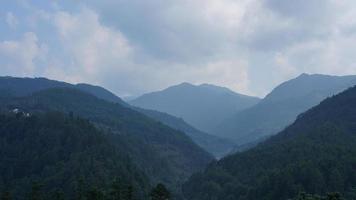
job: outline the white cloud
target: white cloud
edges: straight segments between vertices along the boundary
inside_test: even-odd
[[[0,43],[0,53],[1,73],[11,75],[28,75],[33,76],[35,72],[36,67],[35,60],[43,58],[46,54],[46,50],[44,46],[40,44],[37,37],[35,33],[31,32],[26,32],[20,40],[4,41]]]
[[[16,16],[11,12],[7,12],[6,15],[5,19],[6,21],[6,22],[11,29],[15,29],[18,26],[19,22]]]
[[[121,32],[102,25],[99,20],[99,16],[94,11],[84,8],[79,13],[73,14],[62,11],[56,13],[53,18],[53,22],[58,32],[59,40],[63,49],[65,50],[67,57],[71,64],[71,68],[65,76],[77,76],[81,74],[83,81],[93,80],[102,73],[110,71],[110,70],[115,71],[122,69],[130,60],[133,49],[127,40]]]
[[[356,3],[351,0],[302,0],[290,3],[283,0],[176,0],[170,1],[154,0],[150,1],[132,0],[80,1],[76,3],[64,0],[59,2],[54,6],[42,7],[28,4],[31,15],[16,18],[27,21],[16,26],[22,25],[35,35],[27,44],[24,39],[1,42],[1,54],[8,72],[11,66],[28,66],[26,67],[14,67],[11,73],[15,74],[17,69],[24,73],[76,82],[80,81],[101,84],[117,93],[135,94],[163,88],[184,81],[199,83],[206,82],[226,86],[244,93],[263,95],[281,82],[303,72],[311,73],[344,74],[356,73],[356,61],[353,48],[356,44]],[[23,50],[26,45],[32,47],[30,53]],[[13,63],[23,63],[12,65],[9,60]]]

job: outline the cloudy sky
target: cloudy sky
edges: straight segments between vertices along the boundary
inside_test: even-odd
[[[303,73],[316,73],[342,75],[349,74],[356,74],[356,1],[352,0],[162,0],[89,0],[84,1],[74,0],[2,0],[0,8],[0,75],[43,77],[76,83],[85,82],[104,86],[121,96],[136,95],[145,92],[164,88],[181,82],[202,83],[210,83],[228,87],[238,92],[254,95],[263,96],[279,83]]]

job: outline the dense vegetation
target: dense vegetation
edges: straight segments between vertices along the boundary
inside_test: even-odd
[[[27,97],[15,98],[2,98],[1,106],[12,109],[19,108],[22,110],[33,112],[56,111],[67,113],[73,113],[74,116],[79,116],[89,120],[94,123],[99,128],[105,131],[109,131],[120,136],[120,144],[131,158],[133,163],[142,171],[145,173],[153,184],[161,182],[167,185],[167,187],[175,193],[180,193],[180,184],[188,178],[191,174],[204,168],[213,158],[194,143],[183,133],[170,128],[158,122],[147,117],[140,113],[116,103],[111,103],[97,98],[91,95],[76,90],[64,88],[44,90]]]
[[[356,86],[336,96],[327,99],[317,106],[299,116],[296,122],[277,135],[256,147],[244,152],[235,154],[213,163],[203,172],[193,175],[183,188],[184,193],[189,200],[211,199],[222,200],[237,199],[260,200],[281,200],[293,198],[303,191],[311,194],[324,195],[330,192],[338,191],[347,199],[354,199],[356,183],[356,122]]]
[[[31,116],[25,116],[21,113],[15,114],[6,112],[0,115],[0,191],[10,192],[17,199],[26,199],[33,189],[33,187],[41,187],[42,192],[53,195],[59,192],[63,194],[63,198],[72,199],[77,195],[78,184],[86,187],[86,190],[93,189],[102,190],[109,187],[114,179],[120,180],[119,186],[123,190],[130,188],[135,188],[131,195],[136,198],[141,199],[147,197],[150,186],[150,182],[144,173],[136,167],[120,144],[119,136],[108,132],[105,133],[98,130],[87,120],[55,112],[39,114],[31,114]]]
[[[254,142],[278,133],[291,123],[293,123],[298,115],[316,105],[329,96],[336,94],[356,84],[356,76],[340,76],[312,75],[302,74],[302,75],[294,79],[285,82],[278,86],[259,103],[252,107],[237,113],[219,125],[214,131],[224,137],[233,139],[237,144],[242,145],[248,143]]]

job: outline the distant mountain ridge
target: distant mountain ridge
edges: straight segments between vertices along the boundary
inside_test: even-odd
[[[25,96],[46,89],[62,87],[73,88],[81,90],[105,100],[117,103],[124,104],[126,103],[114,94],[107,90],[99,86],[96,86],[83,83],[76,84],[72,84],[60,81],[52,80],[43,77],[37,78],[22,78],[6,76],[4,77],[0,77],[0,92],[10,94],[14,96]]]
[[[297,115],[316,105],[326,98],[342,91],[356,84],[356,76],[334,76],[315,74],[311,75],[303,74],[295,78],[281,84],[277,87],[256,105],[240,112],[237,112],[230,118],[221,123],[214,131],[214,132],[222,134],[219,136],[232,139],[237,143],[243,145],[277,133],[290,124],[296,119]]]
[[[135,106],[147,109],[158,110],[156,111],[164,112],[177,117],[182,118],[187,122],[197,128],[206,132],[210,133],[213,128],[236,111],[242,110],[252,106],[259,102],[259,98],[255,97],[252,97],[236,93],[227,88],[206,84],[198,85],[198,86],[188,83],[183,83],[178,85],[172,86],[160,91],[145,94],[133,100],[129,101],[129,103]]]

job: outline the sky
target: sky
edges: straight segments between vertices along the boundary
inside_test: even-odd
[[[43,77],[75,83],[84,82],[102,86],[123,97],[162,89],[172,85],[187,82],[196,84],[207,83],[228,87],[236,92],[263,97],[277,85],[302,73],[340,75],[356,74],[356,0],[297,0],[293,1],[279,0],[95,0],[1,0],[0,13],[0,76]]]

